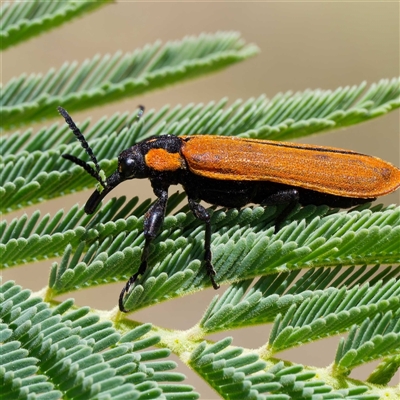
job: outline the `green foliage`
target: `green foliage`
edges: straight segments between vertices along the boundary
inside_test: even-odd
[[[273,225],[283,207],[251,207],[240,210],[211,209],[213,258],[219,283],[230,284],[227,290],[213,298],[201,320],[189,330],[182,332],[129,320],[116,309],[106,312],[74,305],[72,299],[59,303],[57,296],[90,287],[126,280],[139,265],[143,241],[143,215],[151,204],[150,199],[111,199],[90,217],[78,205],[52,215],[38,211],[0,223],[0,260],[2,269],[61,256],[60,262],[53,262],[47,287],[35,294],[8,281],[0,285],[0,361],[1,399],[196,399],[200,397],[175,368],[169,354],[174,353],[205,380],[223,399],[246,399],[397,399],[400,389],[385,386],[400,368],[400,206],[362,205],[346,212],[313,206],[295,209],[276,234]],[[115,169],[118,152],[138,141],[159,134],[191,135],[201,133],[286,140],[364,122],[400,107],[400,79],[382,80],[367,89],[366,84],[329,91],[313,90],[234,102],[228,105],[229,100],[148,111],[138,124],[135,113],[105,117],[93,124],[88,120],[79,124],[107,175]],[[211,72],[256,54],[255,45],[246,45],[236,32],[185,38],[181,42],[149,45],[131,54],[97,57],[78,65],[70,62],[44,76],[18,77],[4,86],[2,116],[6,127],[57,117],[56,106],[61,105],[72,111],[106,103]],[[12,132],[2,136],[0,203],[3,214],[94,186],[92,177],[59,156],[65,152],[86,159],[84,151],[60,117],[58,122],[42,129]],[[149,268],[127,299],[126,307],[132,311],[200,290],[211,285],[202,267],[204,228],[182,203],[186,196],[178,192],[170,197],[165,225],[150,250]],[[9,36],[2,46],[7,47],[103,3],[63,2],[53,3],[34,2],[24,9],[13,3],[3,7],[3,28]],[[340,340],[333,365],[320,369],[279,360],[281,351],[346,332],[348,338]],[[271,322],[270,338],[258,349],[244,349],[233,345],[228,337],[215,343],[206,339],[209,334]],[[348,378],[354,368],[371,360],[382,360],[365,383]]]
[[[378,396],[364,395],[369,389],[364,386],[359,386],[343,389],[335,390],[320,379],[316,378],[317,372],[305,371],[301,365],[286,365],[281,361],[264,362],[256,351],[251,351],[244,354],[243,349],[230,347],[231,339],[227,338],[208,346],[204,342],[196,348],[192,354],[189,365],[208,381],[214,389],[224,397],[235,399],[269,399],[276,400],[307,399],[314,400],[335,398],[340,399],[378,399]]]
[[[187,37],[180,41],[167,43],[162,47],[160,41],[130,53],[117,52],[113,55],[96,56],[81,63],[65,63],[59,70],[51,69],[44,75],[23,75],[8,82],[2,90],[2,98],[0,114],[3,126],[8,128],[58,116],[54,111],[60,104],[70,111],[79,110],[143,94],[149,91],[219,70],[256,54],[259,50],[253,45],[246,45],[237,32],[221,32],[214,34],[203,34],[197,37]]]
[[[364,320],[368,316],[373,316],[377,313],[388,310],[396,310],[399,306],[399,295],[400,282],[389,278],[399,275],[400,268],[385,268],[381,273],[378,281],[371,281],[369,277],[379,270],[377,266],[371,269],[359,268],[353,274],[354,268],[312,268],[294,283],[300,271],[296,270],[289,273],[277,273],[261,278],[249,289],[252,279],[232,285],[218,300],[212,302],[199,325],[205,332],[209,333],[263,323],[275,322],[269,340],[269,352],[275,352],[299,345],[311,339],[315,340],[348,330],[352,325]],[[358,282],[354,286],[347,282]]]
[[[386,355],[395,354],[400,352],[400,308],[397,304],[395,308],[396,312],[390,311],[385,313],[379,312],[374,318],[370,317],[364,319],[360,326],[354,325],[350,331],[346,340],[342,338],[337,351],[335,362],[335,369],[338,373],[343,374],[350,372],[352,368],[365,362],[381,358]]]
[[[237,305],[232,301],[229,293],[235,286],[227,291],[229,315],[222,298],[204,323],[204,329],[210,332],[220,329],[230,329],[250,324],[271,322],[282,309],[281,301],[288,307],[294,300],[292,294],[307,293],[303,301],[310,301],[308,284],[319,281],[313,276],[303,283],[304,277],[285,297],[281,280],[292,282],[300,269],[342,265],[360,265],[373,262],[392,263],[400,259],[400,249],[392,244],[399,241],[400,207],[376,208],[344,213],[327,213],[327,207],[307,206],[292,216],[293,221],[275,234],[272,226],[279,209],[258,207],[214,212],[212,219],[215,232],[213,236],[214,262],[220,284],[266,275]],[[2,267],[6,267],[64,254],[60,264],[54,262],[49,284],[51,297],[81,288],[127,279],[133,269],[138,268],[144,239],[142,229],[144,212],[150,205],[148,200],[138,205],[138,198],[134,198],[124,206],[124,198],[110,200],[95,216],[87,216],[82,208],[74,207],[64,216],[61,210],[54,216],[46,215],[42,218],[37,210],[29,220],[26,215],[12,220],[9,225],[3,220],[0,233]],[[210,282],[201,266],[203,247],[203,227],[185,208],[166,218],[163,231],[156,240],[149,261],[152,267],[146,273],[144,286],[138,284],[132,293],[128,304],[130,309],[142,308],[172,297],[185,295],[209,286]],[[319,290],[312,302],[322,296],[321,301],[330,301],[329,296],[343,296],[343,292],[324,292]],[[170,209],[179,204],[185,196],[178,194],[171,197]],[[295,272],[287,278],[278,272],[283,270]],[[250,281],[240,282],[242,292],[248,288]],[[347,303],[354,295],[350,293],[342,300]],[[268,309],[267,315],[263,318],[260,309]],[[359,237],[366,245],[359,249]],[[239,309],[246,313],[241,319]],[[326,285],[331,281],[323,276]],[[381,254],[377,261],[376,254]]]
[[[93,0],[89,2],[79,2],[68,0],[59,0],[55,2],[47,1],[35,0],[28,2],[2,2],[0,17],[1,26],[0,37],[0,50],[4,50],[21,42],[29,39],[61,25],[83,14],[94,10],[112,1],[110,0]]]
[[[153,335],[150,340],[143,337],[151,330],[151,324],[141,325],[122,336],[114,327],[111,321],[101,321],[99,316],[92,313],[88,307],[74,308],[72,299],[62,303],[56,307],[52,307],[40,298],[31,296],[29,291],[9,282],[0,286],[1,303],[0,308],[0,332],[2,344],[1,353],[1,397],[5,399],[24,398],[57,399],[63,396],[67,398],[96,398],[101,395],[101,399],[159,399],[164,393],[166,399],[198,399],[197,395],[190,386],[176,383],[185,379],[184,375],[169,371],[176,367],[175,363],[167,359],[170,353],[168,349],[152,349],[160,340],[160,336]]]
[[[400,355],[391,356],[385,357],[384,358],[368,378],[368,382],[379,385],[387,385],[395,374],[396,374],[400,367]]]

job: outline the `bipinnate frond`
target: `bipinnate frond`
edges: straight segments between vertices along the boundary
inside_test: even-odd
[[[24,290],[10,282],[0,285],[0,304],[1,366],[0,370],[1,396],[5,399],[27,398],[50,399],[68,398],[73,399],[85,398],[118,399],[197,399],[199,396],[191,386],[178,383],[184,380],[184,375],[172,371],[177,365],[167,358],[171,352],[167,349],[152,349],[161,339],[155,334],[150,334],[151,324],[140,325],[124,334],[117,332],[110,320],[100,319],[99,315],[91,313],[88,307],[74,308],[73,301],[68,300],[54,307],[40,298],[32,296],[29,290]]]
[[[373,84],[363,93],[366,87],[366,82],[356,86],[339,87],[335,90],[320,90],[300,92],[293,95],[289,93],[277,96],[271,100],[270,119],[275,123],[280,122],[284,127],[281,132],[276,132],[269,137],[275,140],[285,140],[304,136],[321,131],[348,126],[375,118],[385,114],[392,110],[400,107],[400,81],[398,77],[391,80],[385,79]]]
[[[170,352],[165,346],[175,333],[175,344],[182,343],[185,362],[209,383],[223,398],[252,399],[304,399],[317,400],[324,399],[379,400],[379,390],[372,385],[368,387],[350,379],[343,388],[344,376],[332,377],[328,383],[321,378],[327,374],[325,369],[314,370],[267,357],[262,350],[250,350],[232,346],[230,337],[213,344],[200,343],[181,333],[152,328],[150,324],[139,324],[132,322],[116,323],[113,317],[91,310],[87,307],[75,308],[71,299],[53,306],[10,282],[0,285],[0,315],[2,322],[0,326],[2,363],[1,368],[2,393],[12,398],[34,394],[44,399],[54,399],[67,396],[72,399],[84,398],[127,399],[196,399],[200,396],[188,385],[183,384],[184,375],[171,371],[177,366],[167,358]],[[393,331],[397,328],[386,320],[385,326]],[[388,389],[388,399],[396,393]]]
[[[217,296],[209,306],[199,325],[203,332],[210,333],[252,325],[275,322],[269,339],[268,350],[271,354],[299,345],[310,340],[316,340],[348,330],[355,324],[380,312],[398,309],[400,302],[400,267],[394,268],[386,267],[374,279],[370,278],[379,270],[378,266],[369,269],[363,268],[338,268],[318,268],[308,270],[301,278],[294,282],[300,271],[272,274],[261,278],[250,288],[252,279],[231,285],[221,297]],[[346,282],[358,283],[351,286]]]
[[[47,214],[42,217],[39,210],[35,211],[30,217],[26,215],[12,220],[9,224],[4,219],[0,224],[0,235],[1,267],[6,268],[23,263],[31,262],[39,259],[55,257],[63,253],[67,245],[75,250],[80,246],[82,254],[83,247],[93,244],[94,248],[98,247],[99,239],[102,247],[106,246],[110,239],[121,234],[128,234],[132,231],[142,230],[142,217],[150,203],[149,199],[137,206],[138,200],[136,196],[124,205],[125,198],[113,199],[94,217],[85,214],[83,208],[76,206],[71,208],[66,215],[62,209],[54,215]],[[178,204],[185,195],[177,194],[171,197],[171,202],[168,209]]]
[[[389,356],[383,358],[383,359],[368,378],[367,382],[374,384],[381,385],[388,385],[393,377],[397,374],[400,368],[400,354]]]
[[[5,1],[1,3],[0,20],[0,50],[4,50],[61,25],[83,14],[94,10],[102,6],[112,2],[112,0],[72,1],[70,0],[47,1],[34,0],[29,2],[17,2]]]
[[[283,313],[277,315],[269,340],[268,351],[273,353],[314,340],[333,335],[350,329],[353,324],[359,324],[372,317],[388,310],[398,310],[400,306],[400,269],[397,267],[397,279],[390,280],[384,285],[380,282],[373,286],[365,285],[361,288],[357,286],[348,290],[337,290],[329,288],[320,295],[316,294],[302,302],[293,305]]]
[[[325,111],[324,124],[314,124],[315,117],[307,115],[307,119],[300,119],[289,123],[286,117],[287,102],[280,103],[273,99],[269,101],[262,97],[244,102],[239,100],[226,108],[227,99],[223,99],[217,103],[190,105],[183,107],[178,106],[171,110],[167,106],[156,113],[152,110],[146,113],[139,124],[135,123],[137,112],[130,114],[116,114],[107,119],[103,118],[89,129],[87,121],[79,125],[90,143],[104,172],[109,175],[116,167],[116,158],[120,152],[141,140],[153,135],[168,134],[181,135],[204,134],[235,135],[265,139],[272,138],[286,139],[310,134],[342,126],[345,120],[350,124],[365,121],[399,106],[398,78],[371,86],[359,103],[362,107],[370,103],[368,110],[360,107],[355,102],[354,93],[360,94],[365,85],[358,86],[356,90],[343,89],[341,99],[351,96],[353,102],[347,101],[348,109],[341,109],[341,113],[347,116],[339,125],[330,118],[327,111],[344,105],[335,103],[335,97],[325,96],[318,91],[313,92],[315,99],[321,98],[320,109],[314,110],[316,115],[322,116]],[[33,138],[31,129],[22,133],[16,132],[1,139],[2,154],[1,161],[3,172],[0,183],[0,205],[2,212],[8,212],[23,205],[28,205],[93,186],[93,178],[81,168],[62,158],[60,154],[67,153],[85,159],[85,152],[73,136],[64,122],[40,130]],[[312,93],[306,92],[293,97],[309,97]],[[349,118],[357,111],[358,119]],[[377,92],[384,93],[381,97],[373,96]],[[371,99],[375,99],[374,105],[370,105]],[[338,97],[341,91],[335,91]]]
[[[226,338],[208,346],[205,341],[197,347],[192,353],[188,364],[201,376],[224,398],[246,400],[250,399],[265,400],[280,400],[303,399],[317,400],[332,399],[353,399],[366,400],[379,399],[379,395],[369,394],[366,386],[355,386],[337,390],[316,376],[316,371],[306,370],[300,365],[293,365],[275,360],[264,361],[256,350],[249,350],[245,352],[242,348],[230,346],[232,339]]]
[[[180,41],[168,42],[162,46],[160,41],[129,53],[118,52],[113,55],[96,56],[79,64],[66,62],[59,70],[52,69],[42,76],[33,74],[29,76],[24,75],[14,78],[3,87],[0,115],[2,119],[3,127],[11,127],[56,117],[54,110],[61,105],[70,112],[96,106],[129,97],[138,95],[224,68],[255,55],[259,51],[255,45],[246,44],[237,32],[219,32],[215,34],[202,34],[196,37],[189,36]]]
[[[219,284],[241,281],[263,275],[270,277],[283,271],[297,271],[303,268],[399,263],[400,249],[397,245],[400,233],[400,207],[394,207],[369,209],[331,214],[326,207],[307,206],[293,215],[290,222],[275,234],[273,226],[280,209],[275,207],[264,208],[260,207],[214,212],[212,219],[214,233],[212,238],[213,258]],[[149,206],[149,200],[137,206],[137,198],[124,205],[124,198],[110,200],[95,216],[87,216],[76,205],[64,216],[61,211],[52,217],[48,214],[41,219],[38,211],[29,218],[25,216],[11,221],[9,225],[4,221],[1,226],[1,259],[3,268],[43,258],[55,257],[65,252],[61,264],[54,263],[50,280],[48,298],[84,287],[125,280],[137,269],[144,240],[142,229],[142,216]],[[141,308],[173,296],[180,296],[209,285],[209,280],[202,266],[204,228],[185,207],[173,215],[167,216],[161,233],[155,241],[149,256],[150,267],[142,279],[143,283],[136,286],[126,304],[129,309]],[[260,282],[251,301],[255,307],[265,307],[259,301],[272,305],[278,299],[268,298],[269,284]],[[263,317],[256,313],[257,318],[248,311],[246,323],[270,322],[278,315],[272,312]],[[170,211],[184,199],[183,193],[171,197]],[[235,322],[230,321],[226,328],[235,327]],[[324,294],[320,289],[313,301]],[[302,285],[300,292],[308,291],[307,286]],[[364,246],[360,247],[358,239],[362,238]],[[330,296],[344,296],[331,292]],[[225,326],[219,321],[220,328]]]
[[[361,324],[355,325],[351,329],[347,338],[342,338],[338,347],[333,368],[334,373],[339,373],[340,375],[349,374],[353,368],[366,362],[378,359],[393,354],[400,354],[400,308],[398,305],[393,311],[381,312],[376,315],[365,318]]]

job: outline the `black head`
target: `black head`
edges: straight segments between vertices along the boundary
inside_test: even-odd
[[[106,185],[104,189],[100,191],[98,190],[94,191],[88,200],[85,206],[85,212],[88,214],[92,214],[105,196],[119,184],[126,180],[137,178],[147,178],[148,174],[143,155],[141,151],[141,144],[137,144],[128,149],[121,152],[118,158],[118,166],[116,171],[108,177],[105,183]]]

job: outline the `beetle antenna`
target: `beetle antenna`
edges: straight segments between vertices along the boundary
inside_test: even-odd
[[[138,105],[138,112],[136,116],[136,121],[135,121],[132,123],[126,123],[121,129],[121,131],[126,128],[129,129],[130,129],[133,123],[138,123],[143,115],[145,110],[145,107],[142,105]]]
[[[136,118],[136,122],[140,122],[139,121],[143,115],[145,110],[145,107],[143,105],[139,105],[138,108],[139,110]]]
[[[85,150],[87,154],[88,154],[95,165],[97,172],[100,172],[100,167],[96,158],[92,150],[84,136],[74,122],[66,110],[61,107],[56,108],[59,112],[64,118],[69,127],[72,131],[76,137],[81,143],[82,146]]]
[[[96,170],[92,168],[89,164],[82,160],[72,155],[68,154],[63,154],[62,157],[80,166],[93,177],[105,188],[106,184],[100,175],[101,169],[95,156],[92,150],[84,136],[74,122],[68,113],[65,109],[59,106],[57,109],[59,113],[63,116],[67,124],[81,144],[95,165]]]
[[[70,154],[62,154],[62,157],[76,164],[81,167],[94,178],[105,188],[106,184],[102,178],[101,178],[99,173],[94,169],[86,162]]]

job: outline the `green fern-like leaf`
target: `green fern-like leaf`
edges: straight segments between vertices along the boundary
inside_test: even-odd
[[[255,351],[244,353],[242,348],[230,346],[231,338],[227,338],[208,346],[204,342],[193,351],[189,362],[191,367],[208,381],[212,386],[223,398],[246,399],[271,399],[275,400],[306,399],[314,400],[335,398],[340,399],[379,399],[379,395],[370,395],[366,386],[359,386],[341,390],[337,390],[315,377],[317,372],[307,371],[300,365],[286,365],[282,362],[264,362]]]
[[[368,378],[368,382],[375,384],[381,385],[385,385],[389,384],[390,380],[395,376],[398,371],[400,367],[400,355],[396,355],[390,356],[384,358]]]
[[[272,226],[276,214],[271,214],[274,208],[266,209],[258,207],[253,209],[222,211],[214,213],[212,222],[215,230],[212,243],[216,271],[219,283],[243,280],[260,275],[271,275],[283,270],[294,271],[304,268],[343,265],[360,265],[375,262],[379,264],[398,262],[400,258],[399,248],[393,244],[398,241],[400,208],[390,208],[378,211],[366,210],[340,214],[330,214],[321,218],[327,211],[326,207],[306,207],[293,219],[297,219],[274,235]],[[138,268],[144,238],[142,232],[142,215],[149,205],[148,201],[136,207],[136,198],[123,207],[124,198],[117,200],[111,200],[94,218],[84,215],[83,209],[74,208],[63,218],[62,212],[53,217],[47,216],[39,221],[39,213],[34,213],[30,220],[25,216],[11,221],[10,225],[4,222],[1,227],[1,256],[3,268],[37,259],[57,256],[65,252],[61,264],[54,263],[51,276],[49,298],[78,288],[113,282],[117,279],[124,281]],[[203,249],[203,226],[184,210],[166,218],[163,231],[156,240],[149,258],[151,267],[144,276],[144,284],[135,287],[127,304],[131,309],[140,308],[173,296],[181,296],[209,285],[209,281],[201,264]],[[356,257],[351,242],[361,235],[368,245],[359,250]],[[255,308],[264,307],[261,303],[271,304],[272,298],[261,301],[262,290],[250,300]],[[256,311],[256,323],[269,322],[277,315],[272,312],[263,320]],[[183,198],[182,194],[172,198],[175,207]],[[310,221],[306,228],[304,220],[305,214]],[[212,331],[215,324],[208,322],[208,329]],[[247,312],[248,322],[252,321],[252,313]],[[235,327],[235,322],[229,322],[227,327]],[[215,315],[220,327],[224,326]],[[330,296],[343,295],[330,292]],[[73,249],[75,257],[70,256]],[[301,229],[302,235],[296,234]]]
[[[70,398],[94,398],[101,394],[102,398],[123,399],[132,398],[145,399],[160,399],[165,390],[165,398],[184,399],[197,399],[198,395],[190,386],[177,383],[184,379],[184,375],[172,371],[177,365],[173,362],[165,359],[170,353],[168,349],[159,350],[150,348],[160,341],[160,337],[154,334],[150,337],[142,338],[150,332],[151,325],[141,325],[124,335],[117,332],[110,321],[100,321],[99,315],[91,314],[88,307],[74,309],[71,299],[52,308],[40,298],[30,296],[30,292],[10,282],[0,285],[0,317],[2,321],[0,328],[1,335],[2,397],[11,399],[20,396],[31,396],[44,394],[50,399],[58,399],[62,394]]]
[[[355,367],[365,362],[381,358],[389,354],[396,354],[400,352],[400,307],[396,306],[395,312],[390,311],[366,318],[360,325],[354,325],[346,339],[342,339],[339,345],[336,356],[334,370],[342,374],[349,373]]]
[[[307,299],[298,306],[293,305],[285,313],[285,317],[278,313],[269,342],[268,349],[271,353],[302,344],[310,340],[316,340],[329,335],[333,335],[350,328],[353,322],[358,324],[367,319],[384,310],[397,310],[400,302],[399,292],[400,282],[393,280],[381,288],[379,284],[368,291],[368,286],[361,288],[356,287],[348,291],[328,291],[321,296],[317,295]],[[376,297],[380,300],[364,301],[367,294]]]
[[[385,114],[389,111],[400,106],[400,82],[398,78],[390,80],[384,80],[372,85],[364,94],[362,93],[366,86],[365,82],[357,86],[339,88],[333,91],[308,91],[301,93],[280,95],[271,101],[270,117],[275,124],[279,122],[287,126],[283,131],[272,135],[271,138],[278,140],[301,137],[312,133],[351,125],[371,119]]]
[[[73,63],[66,63],[58,70],[53,69],[43,76],[39,75],[23,76],[15,78],[6,84],[2,90],[2,98],[0,115],[3,122],[3,127],[10,127],[57,116],[53,111],[61,104],[70,111],[83,109],[137,95],[194,77],[219,70],[256,54],[258,50],[254,45],[246,45],[238,33],[232,32],[215,34],[204,34],[197,37],[188,37],[178,42],[168,42],[162,48],[160,42],[145,47],[132,53],[108,55],[102,57],[99,55],[85,61],[81,64]]]
[[[94,10],[112,1],[110,0],[83,1],[77,2],[69,0],[60,0],[56,2],[46,2],[38,0],[29,2],[2,2],[0,17],[1,26],[0,37],[0,50],[4,50],[47,31],[63,24],[83,14]]]
[[[368,280],[369,276],[377,272],[378,266],[369,270],[359,268],[349,278],[350,268],[345,269],[339,266],[333,269],[310,269],[298,281],[293,284],[300,271],[273,274],[259,279],[255,285],[249,289],[252,280],[248,280],[232,285],[220,298],[216,298],[210,305],[199,325],[204,332],[209,333],[252,325],[276,322],[269,340],[269,352],[280,351],[312,339],[316,340],[349,329],[355,323],[384,310],[396,310],[399,306],[399,277],[400,267],[384,269],[375,285],[369,282],[372,287],[366,284],[361,289],[358,285],[348,289],[343,278],[348,277],[353,283],[358,277],[359,281]],[[368,290],[370,297],[365,297]],[[282,315],[287,316],[283,322]],[[389,279],[394,275],[396,279]]]

